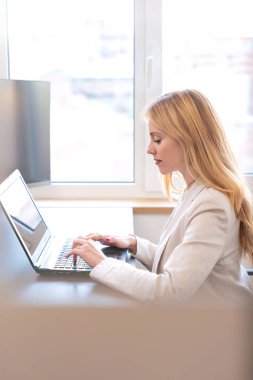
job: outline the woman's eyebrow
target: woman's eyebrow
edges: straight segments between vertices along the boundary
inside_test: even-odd
[[[159,132],[150,132],[150,136],[153,137],[153,136],[157,136],[161,137],[165,135],[164,134]]]

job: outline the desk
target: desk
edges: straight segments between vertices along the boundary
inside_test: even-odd
[[[252,315],[222,311],[218,312],[207,310],[168,310],[146,307],[129,298],[90,280],[88,276],[42,276],[35,273],[20,249],[15,243],[15,239],[8,239],[10,232],[1,214],[0,217],[1,250],[0,255],[0,379],[5,380],[99,380],[169,380],[204,380],[251,380],[251,340],[248,333],[251,332]],[[86,233],[92,231],[121,233],[133,231],[132,210],[127,208],[103,209],[41,208],[42,212],[56,233],[76,235],[81,220],[80,233]],[[16,264],[15,268],[11,265],[14,260]]]
[[[1,291],[2,304],[28,306],[59,306],[72,306],[85,307],[89,306],[106,307],[114,307],[135,305],[136,302],[132,299],[108,288],[91,280],[88,274],[80,275],[39,275],[35,273],[26,257],[15,236],[6,222],[4,214],[2,216],[2,226],[1,251],[0,282],[5,289],[4,293]],[[133,233],[133,217],[131,208],[108,208],[56,207],[41,207],[40,210],[46,221],[53,233],[59,236],[74,237],[96,231],[103,233],[123,234],[128,232]],[[15,261],[15,267],[12,266]]]

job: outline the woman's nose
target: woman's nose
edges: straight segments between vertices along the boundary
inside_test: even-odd
[[[147,153],[150,154],[154,154],[154,147],[152,146],[152,142],[150,142],[147,149]]]

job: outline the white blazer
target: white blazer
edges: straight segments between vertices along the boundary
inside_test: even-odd
[[[136,268],[127,263],[121,262],[111,258],[105,259],[91,271],[90,277],[137,299],[143,301],[161,302],[168,305],[175,301],[182,301],[194,299],[206,302],[215,302],[240,303],[253,297],[246,271],[240,265],[241,248],[239,242],[239,222],[225,195],[218,191],[195,182],[179,201],[177,206],[172,213],[163,231],[158,245],[137,237],[137,250],[136,259],[143,263],[148,270],[144,270]]]

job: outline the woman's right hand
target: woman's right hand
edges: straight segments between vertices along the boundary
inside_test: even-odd
[[[122,236],[112,235],[102,235],[98,233],[89,233],[85,238],[91,239],[95,241],[99,241],[101,244],[111,246],[118,247],[116,248],[129,249],[131,252],[136,253],[137,251],[137,241],[135,236],[133,235],[126,235]]]

